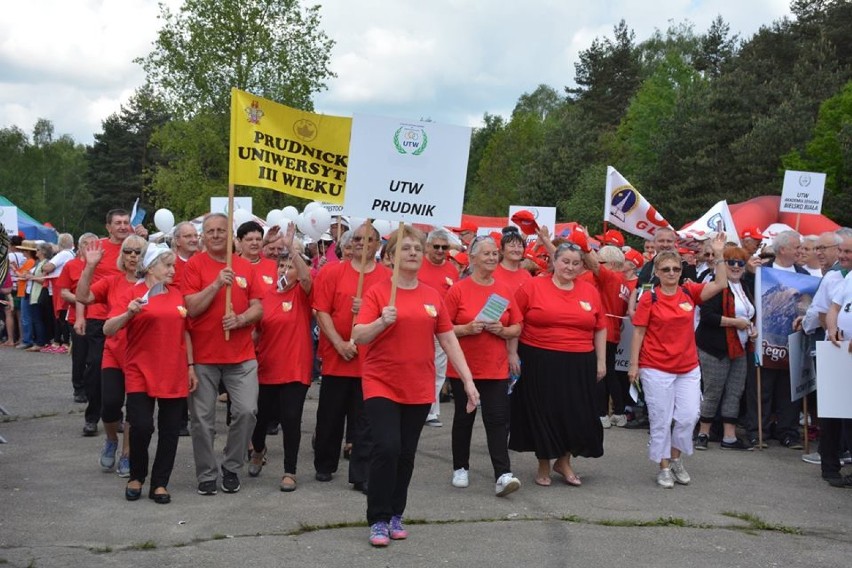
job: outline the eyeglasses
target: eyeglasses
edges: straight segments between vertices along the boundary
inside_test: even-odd
[[[676,266],[671,266],[667,267],[662,267],[658,269],[660,272],[665,273],[673,273],[678,274],[682,272],[682,267]]]
[[[132,254],[137,256],[141,255],[142,251],[141,249],[122,249],[122,253],[126,255],[130,255]]]
[[[734,267],[738,267],[743,268],[746,264],[746,262],[742,260],[736,259],[730,259],[725,261],[728,266]]]
[[[351,236],[351,241],[355,243],[359,243],[363,241],[365,237],[361,236],[353,236],[352,238]],[[376,241],[377,240],[373,237],[366,237],[366,239],[367,243],[372,243]]]
[[[566,242],[559,245],[556,250],[558,252],[566,250],[581,252],[582,250],[580,246],[572,242]]]
[[[818,252],[825,252],[827,249],[837,247],[839,245],[836,244],[832,245],[819,245],[814,248]]]
[[[449,244],[445,245],[431,244],[432,248],[437,251],[437,250],[446,251],[450,249],[450,245]]]

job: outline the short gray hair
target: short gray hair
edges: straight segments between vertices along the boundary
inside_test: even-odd
[[[435,240],[443,240],[450,241],[450,236],[448,232],[444,229],[435,229],[428,233],[426,240],[427,245]]]
[[[810,235],[802,237],[802,242],[803,244],[807,242],[808,243],[817,244],[819,240],[819,236],[815,235]]]
[[[350,228],[340,235],[338,242],[338,246],[342,248],[343,247],[349,244],[353,235],[353,232]]]
[[[834,233],[839,239],[843,239],[852,238],[852,228],[848,227],[844,227],[838,230]],[[841,241],[838,241],[837,244],[841,244]]]
[[[58,238],[58,245],[60,249],[67,250],[73,248],[74,244],[73,236],[69,233],[61,233]]]
[[[608,245],[601,248],[598,254],[599,258],[603,261],[618,264],[623,264],[625,259],[624,253],[618,248],[612,245]]]
[[[98,236],[90,232],[86,232],[81,235],[78,239],[78,248],[82,248],[85,242],[90,240],[99,238]]]
[[[779,248],[788,248],[797,246],[801,244],[801,237],[799,233],[792,230],[780,232],[773,240],[773,244],[777,253]]]

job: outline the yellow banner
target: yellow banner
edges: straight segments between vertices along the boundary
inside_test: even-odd
[[[237,89],[232,89],[229,182],[233,184],[267,188],[310,200],[343,205],[352,119],[312,113],[291,108]]]

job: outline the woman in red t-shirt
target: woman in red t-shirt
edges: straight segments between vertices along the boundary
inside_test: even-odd
[[[496,280],[508,284],[511,288],[513,293],[533,276],[521,266],[524,260],[525,244],[523,237],[515,226],[509,226],[502,229],[502,236],[500,243],[501,260],[495,270],[493,275]]]
[[[499,250],[491,237],[479,237],[472,242],[469,252],[472,274],[451,287],[445,298],[446,309],[480,395],[483,421],[486,431],[487,443],[496,481],[495,492],[498,496],[505,496],[520,488],[520,481],[512,475],[507,445],[509,421],[509,377],[508,354],[506,340],[519,337],[521,316],[513,299],[515,291],[508,284],[496,281],[495,272],[499,262]],[[469,469],[470,447],[476,410],[467,413],[467,399],[462,382],[453,366],[449,365],[447,371],[453,394],[455,410],[452,431],[453,475],[452,485],[463,488],[469,485]],[[509,304],[500,314],[482,313],[490,300]]]
[[[104,334],[111,337],[126,328],[126,353],[124,363],[127,397],[127,413],[130,426],[130,478],[125,489],[125,498],[132,501],[139,499],[148,471],[148,451],[154,428],[155,403],[158,408],[158,438],[156,454],[151,470],[151,482],[148,497],[160,505],[171,502],[167,488],[175,459],[186,396],[197,387],[197,378],[194,371],[191,346],[186,324],[186,310],[182,293],[171,285],[175,272],[175,253],[164,245],[150,245],[139,268],[139,275],[145,279],[124,293],[122,300],[126,307],[123,312],[110,318],[104,325]]]
[[[420,231],[407,226],[391,236],[387,248],[390,257],[395,258],[397,245],[400,249],[395,302],[391,302],[392,284],[387,280],[370,288],[365,295],[352,334],[353,343],[364,345],[362,357],[362,380],[364,407],[374,444],[370,460],[367,505],[367,520],[371,527],[369,542],[375,546],[386,546],[390,539],[403,539],[408,536],[402,522],[418,441],[434,396],[434,336],[438,341],[462,380],[468,400],[467,410],[472,413],[479,400],[479,395],[439,293],[430,287],[419,284],[417,275],[423,260],[425,237]]]
[[[595,396],[596,382],[605,375],[606,324],[600,295],[594,286],[577,278],[584,270],[584,254],[578,245],[569,242],[558,245],[553,255],[553,274],[549,277],[533,278],[518,290],[515,297],[524,320],[518,351],[522,363],[521,374],[512,394],[509,449],[523,452],[533,451],[539,460],[535,483],[545,486],[550,485],[551,460],[555,459],[553,470],[562,476],[567,484],[577,486],[582,485],[571,464],[571,456],[596,457],[603,455],[603,432],[598,415]]]
[[[687,283],[682,286],[678,284],[682,269],[682,259],[676,251],[662,251],[654,257],[654,273],[661,283],[640,297],[633,319],[634,328],[628,373],[631,383],[641,378],[650,425],[649,460],[660,465],[656,483],[665,488],[673,488],[675,483],[686,485],[691,480],[681,461],[681,454],[691,455],[693,451],[692,435],[700,412],[700,369],[695,337],[695,307],[727,288],[727,272],[724,266],[723,251],[725,243],[724,233],[720,233],[712,241],[716,269],[715,280],[706,284]]]
[[[123,299],[126,292],[137,284],[137,269],[146,252],[148,244],[144,238],[134,234],[125,238],[121,245],[116,265],[122,273],[106,276],[92,283],[98,264],[102,261],[105,252],[102,241],[97,239],[89,242],[84,253],[86,265],[79,280],[76,292],[76,301],[86,305],[101,304],[105,319],[125,312],[127,304]],[[125,404],[125,384],[124,363],[126,347],[126,336],[123,331],[105,339],[104,343],[100,379],[100,413],[106,437],[99,461],[102,471],[110,471],[115,467],[119,425],[122,420],[122,408]],[[129,453],[129,432],[125,429],[121,453],[116,471],[120,477],[130,476]]]
[[[296,489],[296,468],[301,436],[301,426],[304,403],[310,383],[313,364],[313,351],[310,322],[312,281],[309,268],[302,258],[299,243],[294,240],[294,225],[290,224],[284,238],[284,248],[277,261],[277,284],[262,297],[263,317],[257,326],[258,336],[256,343],[258,367],[257,374],[259,383],[257,420],[252,436],[252,452],[248,467],[249,476],[255,477],[259,475],[265,462],[267,429],[270,424],[282,424],[284,456],[284,473],[279,486],[281,491],[289,492]]]

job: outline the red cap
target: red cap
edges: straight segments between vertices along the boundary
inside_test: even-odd
[[[692,254],[696,254],[696,251],[686,248],[678,248],[678,253],[681,255]]]
[[[525,235],[531,235],[535,234],[539,227],[532,212],[525,210],[519,210],[511,217],[511,221],[517,225]]]
[[[469,258],[467,254],[463,252],[455,252],[457,253],[451,256],[452,260],[463,266],[469,266]]]
[[[620,248],[624,246],[625,242],[625,238],[621,232],[615,229],[611,229],[606,231],[603,235],[597,235],[596,238],[602,243],[606,245],[612,245]]]
[[[590,252],[589,240],[587,234],[579,229],[575,229],[568,235],[567,240],[579,246],[583,252],[587,253]]]
[[[495,231],[491,231],[489,235],[499,247],[502,237],[503,236],[501,232]]]
[[[534,242],[531,242],[526,248],[524,254],[524,258],[531,260],[537,264],[542,270],[548,270],[549,259],[545,250]]]
[[[637,268],[641,268],[644,264],[644,258],[642,254],[638,251],[632,248],[624,253],[625,260],[632,262]]]
[[[760,231],[757,226],[753,226],[741,231],[740,235],[740,239],[751,238],[759,241],[765,238],[763,234]]]
[[[475,233],[477,232],[478,228],[475,224],[469,221],[463,221],[460,227],[456,228],[452,228],[451,230],[456,233],[461,233],[469,231]]]

